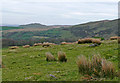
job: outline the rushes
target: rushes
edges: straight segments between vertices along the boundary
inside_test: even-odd
[[[79,56],[78,59],[77,64],[79,69],[79,73],[84,74],[85,74],[95,77],[100,78],[101,77],[110,78],[114,78],[116,76],[115,72],[115,68],[112,63],[106,60],[101,58],[100,55],[94,55],[91,60],[86,58],[85,56]]]

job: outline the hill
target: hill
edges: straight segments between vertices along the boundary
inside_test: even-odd
[[[12,30],[12,31],[3,32],[3,39],[8,39],[17,40],[21,41],[19,40],[31,40],[43,42],[44,41],[48,42],[51,41],[55,43],[59,43],[61,41],[67,41],[72,42],[78,40],[79,38],[92,37],[102,37],[106,39],[108,39],[112,36],[114,36],[118,35],[118,23],[117,25],[118,20],[117,19],[115,20],[107,20],[92,22],[82,24],[71,26],[60,26],[54,27],[56,26],[46,26],[49,27],[53,27],[51,28],[43,28],[46,30],[41,30],[40,28],[40,31],[37,27],[36,29],[31,27],[32,28],[26,29],[28,30],[24,29],[20,30],[18,29],[15,31]]]
[[[118,20],[105,20],[101,21],[91,22],[88,23],[76,25],[69,28],[65,28],[61,30],[70,31],[70,33],[71,33],[76,37],[82,37],[80,38],[89,37],[95,37],[93,36],[103,37],[107,39],[112,36],[118,35],[118,22],[117,24]]]
[[[30,23],[32,24],[21,25],[18,27],[29,28],[47,28],[48,26],[38,23]]]

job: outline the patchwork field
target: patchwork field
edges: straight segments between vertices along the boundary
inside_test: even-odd
[[[3,65],[5,66],[2,70],[2,80],[5,81],[82,81],[87,79],[83,78],[86,76],[84,75],[82,75],[79,71],[78,67],[76,63],[78,56],[82,56],[81,55],[85,56],[89,59],[90,57],[91,59],[93,55],[99,55],[103,58],[104,58],[108,61],[112,62],[114,65],[117,73],[118,69],[118,46],[117,41],[113,40],[104,40],[100,46],[93,47],[89,47],[90,44],[79,44],[61,45],[53,45],[50,47],[44,48],[46,47],[38,46],[31,46],[30,48],[26,48],[20,47],[17,49],[2,48],[2,55]],[[66,53],[67,62],[59,62],[57,53],[58,51],[62,51]],[[47,52],[51,52],[57,60],[58,61],[54,61],[48,62],[47,63],[45,53]],[[114,77],[113,79],[109,78],[104,78],[100,80],[118,81],[118,77]]]

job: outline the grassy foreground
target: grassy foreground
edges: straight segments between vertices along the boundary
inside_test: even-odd
[[[101,57],[107,59],[107,60],[112,62],[117,70],[118,72],[118,46],[117,41],[112,41],[108,40],[110,41],[103,41],[103,42],[100,46],[96,47],[89,47],[88,48],[89,44],[83,44],[65,45],[56,45],[46,48],[39,46],[27,48],[20,47],[20,48],[12,50],[7,48],[3,48],[2,51],[2,57],[3,63],[5,66],[6,67],[2,69],[2,80],[5,81],[80,81],[84,80],[82,75],[78,72],[78,67],[76,63],[78,56],[82,55],[88,57],[86,58],[90,58],[94,55],[98,55],[97,54],[101,55]],[[47,52],[51,52],[55,57],[58,61],[57,54],[58,51],[62,51],[66,53],[67,61],[68,62],[58,62],[60,61],[47,62],[46,59],[45,53]],[[119,79],[116,77],[113,79],[106,79],[104,80],[116,81]]]

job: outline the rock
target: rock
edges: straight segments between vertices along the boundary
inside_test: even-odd
[[[93,44],[89,45],[89,47],[95,47],[100,45],[97,44]]]
[[[54,75],[50,74],[49,76],[52,76],[50,77],[56,78]]]

